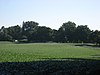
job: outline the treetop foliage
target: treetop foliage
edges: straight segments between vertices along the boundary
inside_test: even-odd
[[[77,27],[75,23],[70,21],[63,23],[61,27],[58,30],[49,28],[50,27],[43,26],[39,26],[38,27],[39,23],[33,21],[29,21],[25,22],[23,21],[22,27],[18,25],[14,26],[13,26],[6,28],[3,26],[1,27],[0,32],[0,41],[11,41],[18,40],[20,42],[51,42],[49,41],[56,42],[60,42],[64,43],[71,42],[85,42],[100,44],[100,31],[96,30],[95,31],[88,29],[90,28],[86,25],[78,25]]]

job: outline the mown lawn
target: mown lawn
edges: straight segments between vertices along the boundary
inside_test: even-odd
[[[38,60],[52,60],[50,59],[57,60],[63,60],[69,58],[77,58],[92,59],[96,59],[100,60],[100,48],[87,47],[75,46],[75,44],[67,43],[33,43],[23,44],[19,44],[9,43],[1,42],[0,45],[0,62],[26,62]]]
[[[0,42],[0,75],[100,75],[100,48],[98,47],[82,46],[78,46],[80,44],[76,43],[34,43],[20,44],[16,44],[8,42]],[[76,44],[77,46],[75,46]]]

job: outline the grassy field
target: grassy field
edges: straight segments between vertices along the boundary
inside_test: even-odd
[[[0,75],[100,75],[100,48],[96,47],[84,46],[74,46],[78,44],[79,43],[73,43],[75,44],[69,43],[36,43],[20,44],[16,44],[8,42],[0,42]]]
[[[98,59],[99,61],[100,57],[100,48],[87,47],[79,46],[74,46],[77,44],[65,43],[37,43],[21,44],[17,44],[6,42],[0,42],[0,62],[25,62],[37,60],[43,60],[54,59],[63,60],[69,58],[77,58],[92,59]]]

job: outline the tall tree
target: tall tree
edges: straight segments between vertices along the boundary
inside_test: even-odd
[[[86,26],[88,25],[81,25],[77,27],[75,31],[75,36],[76,34],[75,40],[76,38],[77,42],[88,42],[89,40],[89,36],[91,32],[91,30]]]
[[[52,30],[52,34],[51,37],[52,35],[52,40],[53,42],[57,42],[57,32],[59,32],[55,29]]]
[[[12,36],[13,40],[20,40],[21,36],[21,27],[18,25],[14,26],[12,26],[8,28],[7,29],[7,34],[11,36]]]
[[[100,31],[96,30],[94,31],[92,31],[91,35],[90,33],[90,38],[91,42],[97,44],[98,45],[99,44],[100,46]]]
[[[63,23],[63,25],[59,28],[58,33],[58,39],[59,37],[58,41],[59,40],[62,42],[69,42],[67,41],[72,42],[74,41],[74,33],[76,28],[76,24],[74,22],[68,21],[67,23]]]
[[[30,37],[33,42],[46,42],[51,41],[52,35],[51,37],[52,33],[52,29],[48,27],[42,26],[38,26],[35,33],[33,33],[31,37]]]
[[[22,29],[22,35],[27,37],[29,41],[31,35],[33,34],[36,28],[39,24],[37,22],[31,21],[26,21],[28,22],[23,22]]]
[[[12,37],[6,33],[9,32],[7,30],[3,25],[0,30],[0,41],[12,41]]]

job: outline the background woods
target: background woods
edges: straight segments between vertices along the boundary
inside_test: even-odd
[[[100,44],[100,31],[96,30],[94,31],[90,29],[89,28],[87,25],[78,25],[77,27],[75,23],[70,21],[63,23],[61,27],[58,30],[49,28],[50,27],[43,26],[39,26],[39,23],[32,21],[26,21],[28,22],[23,22],[22,27],[18,25],[14,26],[13,26],[6,28],[3,26],[1,27],[0,32],[0,41],[13,41],[18,40],[20,42],[57,42],[66,43],[68,42],[73,43],[75,42],[80,43],[84,42],[85,43],[94,43],[98,45]]]

